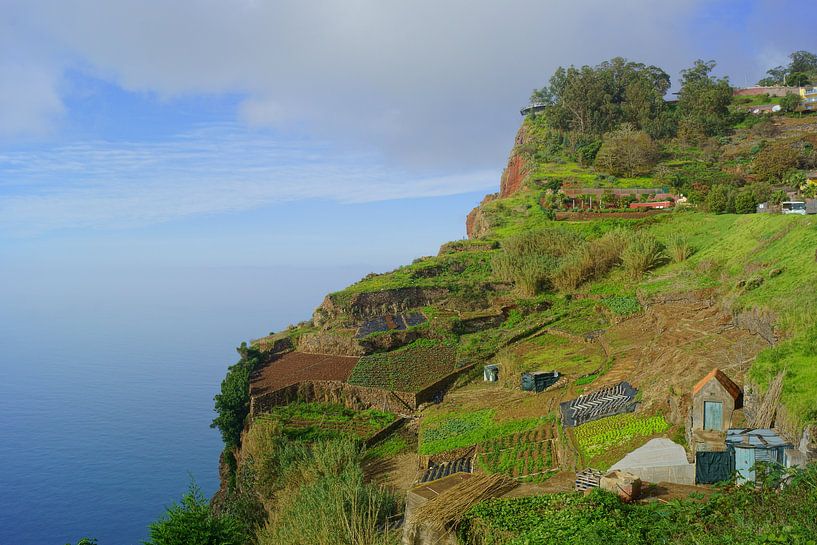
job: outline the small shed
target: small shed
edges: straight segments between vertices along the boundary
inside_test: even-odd
[[[665,482],[689,485],[695,484],[695,466],[688,462],[685,448],[667,438],[654,438],[641,447],[631,452],[611,466],[611,470],[622,470],[634,475],[644,481],[656,483]]]
[[[726,438],[726,444],[733,456],[738,483],[755,482],[757,475],[756,465],[758,462],[777,465],[785,465],[785,450],[793,447],[779,436],[774,430],[766,428],[755,429],[737,428],[728,430]]]
[[[498,365],[490,364],[492,365],[485,365],[484,368],[483,377],[485,382],[497,382],[499,375],[499,369]]]
[[[724,432],[708,430],[697,430],[693,433],[695,460],[695,480],[697,484],[712,484],[728,480],[734,472],[734,459],[732,453],[727,447]]]
[[[725,432],[731,425],[733,411],[742,407],[742,391],[736,384],[719,369],[715,368],[698,382],[694,387],[692,393],[692,430],[712,430]]]
[[[545,372],[541,371],[539,372],[526,372],[521,375],[521,388],[526,391],[541,392],[558,381],[560,375],[558,371],[551,371]]]

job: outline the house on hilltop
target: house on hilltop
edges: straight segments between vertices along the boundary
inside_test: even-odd
[[[802,99],[801,106],[804,111],[817,111],[817,85],[812,87],[804,87],[799,89],[799,93]]]
[[[733,411],[742,407],[743,395],[740,387],[719,369],[715,368],[698,382],[694,387],[692,393],[692,430],[711,430],[721,432],[725,432],[730,428]]]

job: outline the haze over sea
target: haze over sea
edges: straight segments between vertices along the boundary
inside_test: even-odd
[[[86,535],[98,538],[101,545],[133,545],[147,538],[147,525],[161,515],[166,505],[182,496],[192,476],[208,497],[218,488],[217,462],[222,443],[217,431],[210,429],[213,395],[217,392],[227,365],[238,359],[234,349],[240,342],[308,317],[324,293],[342,287],[370,271],[363,267],[326,267],[157,268],[45,270],[4,270],[0,277],[0,545],[64,545]]]

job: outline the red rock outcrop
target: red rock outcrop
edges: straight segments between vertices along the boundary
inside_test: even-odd
[[[502,174],[500,182],[500,199],[511,196],[520,190],[523,184],[524,179],[527,174],[527,163],[525,159],[519,152],[519,147],[527,142],[527,131],[524,123],[520,128],[516,135],[514,147],[509,158],[508,163]]]
[[[528,165],[524,157],[520,152],[520,147],[527,143],[528,136],[526,127],[523,123],[516,135],[514,145],[509,158],[508,163],[501,176],[499,193],[490,194],[485,197],[478,207],[474,208],[466,217],[466,231],[469,239],[479,238],[487,233],[490,227],[482,212],[482,206],[487,203],[498,198],[504,198],[509,197],[521,190],[527,174]]]

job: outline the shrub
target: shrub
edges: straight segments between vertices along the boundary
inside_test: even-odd
[[[618,316],[629,316],[643,310],[637,298],[630,296],[615,296],[613,297],[608,297],[603,300],[603,304],[613,313]]]
[[[257,349],[247,347],[245,342],[237,350],[241,356],[240,361],[228,368],[227,374],[221,385],[221,392],[214,397],[215,405],[214,409],[219,415],[211,422],[211,427],[219,429],[226,449],[230,449],[239,445],[241,432],[244,426],[244,422],[249,412],[249,376],[252,370],[262,357]]]
[[[636,232],[631,236],[627,245],[624,249],[621,255],[622,262],[625,269],[630,276],[635,279],[640,279],[647,272],[660,265],[665,258],[663,245],[653,236],[645,232]]]
[[[624,127],[605,136],[604,141],[595,158],[595,163],[598,168],[617,176],[626,176],[631,177],[649,173],[659,158],[659,150],[657,145],[648,134],[642,131],[636,131],[629,127]]]
[[[622,251],[627,243],[627,236],[625,231],[621,229],[613,229],[600,237],[575,249],[560,265],[553,275],[552,280],[553,285],[563,291],[573,291],[585,282],[604,275],[620,262]]]
[[[492,263],[492,270],[496,277],[503,281],[513,282],[524,296],[532,296],[550,287],[552,272],[557,268],[559,259],[573,250],[583,239],[573,232],[561,229],[543,229],[524,233],[508,238],[502,245],[502,252],[494,256]]]
[[[283,544],[294,545],[376,545],[396,543],[393,536],[385,536],[380,530],[397,508],[396,496],[383,487],[365,482],[361,464],[363,452],[356,442],[348,439],[317,442],[310,448],[301,445],[292,452],[293,461],[289,463],[282,478],[286,486],[276,494],[277,504],[266,528],[259,533],[259,545]]]
[[[694,249],[684,236],[677,233],[670,236],[667,242],[667,250],[671,259],[676,263],[684,261],[694,253]]]
[[[734,197],[732,188],[724,184],[719,184],[712,187],[709,191],[706,198],[706,207],[710,212],[718,214],[734,212]]]
[[[189,490],[183,497],[180,503],[171,505],[163,516],[149,526],[150,538],[144,545],[243,545],[248,541],[240,523],[233,517],[229,515],[219,516],[213,513],[207,500],[195,484],[191,483]]]
[[[791,142],[781,141],[783,142],[776,142],[765,147],[757,154],[753,161],[753,171],[755,175],[759,180],[774,183],[781,181],[787,172],[797,167],[800,153],[798,148]]]

